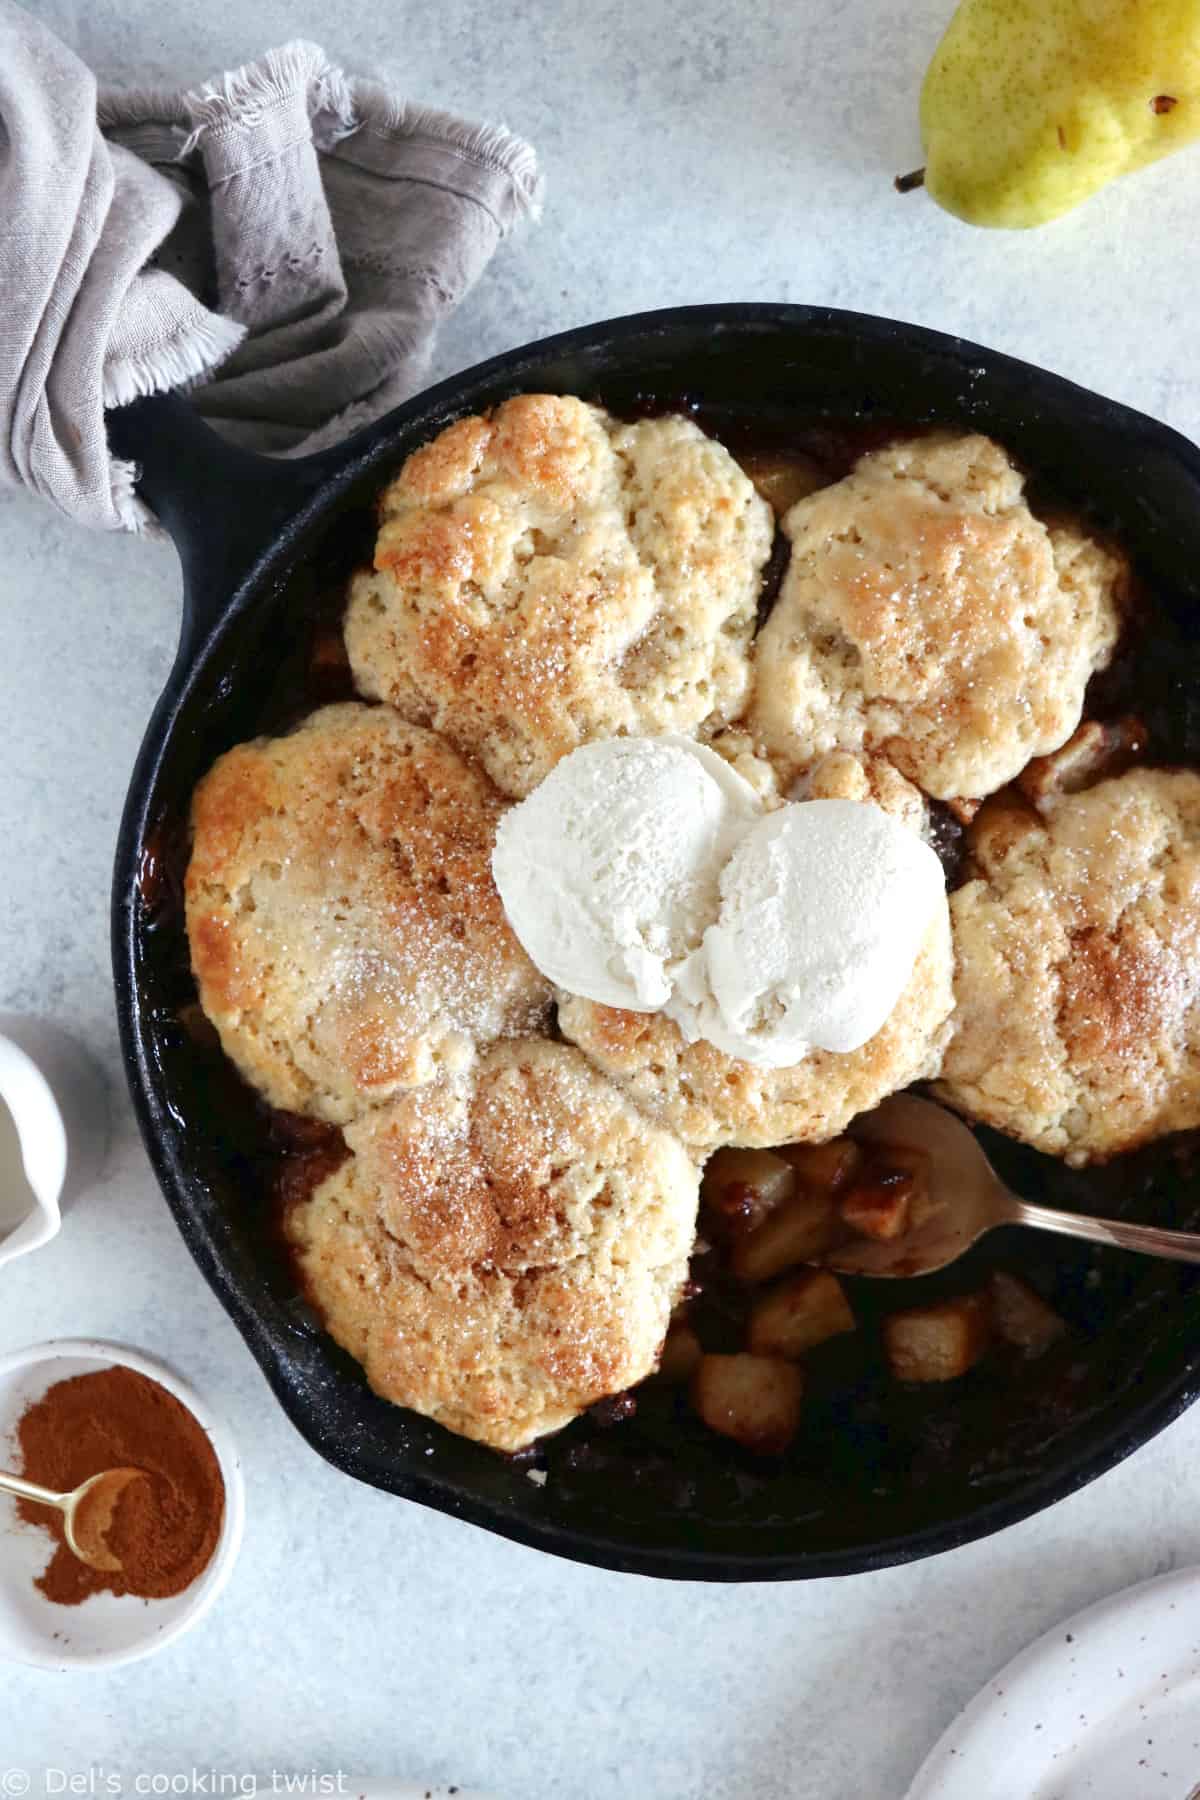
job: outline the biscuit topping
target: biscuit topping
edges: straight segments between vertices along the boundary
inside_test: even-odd
[[[921,837],[868,800],[826,798],[788,803],[768,813],[753,788],[711,751],[682,739],[626,739],[589,745],[564,760],[538,790],[501,820],[493,862],[497,886],[516,935],[542,972],[570,994],[635,1011],[664,1011],[691,1042],[701,1037],[730,1056],[767,1068],[792,1067],[815,1049],[841,1053],[858,1050],[884,1025],[912,975],[923,940],[946,906],[941,864]]]
[[[683,416],[623,423],[572,397],[525,395],[507,401],[487,417],[463,419],[411,458],[384,495],[373,569],[355,577],[345,623],[346,646],[360,692],[389,702],[414,722],[432,726],[482,763],[499,788],[517,797],[529,793],[563,755],[596,738],[710,728],[729,721],[744,703],[749,681],[748,652],[773,533],[771,511],[728,451]]]
[[[832,748],[881,752],[930,796],[946,800],[985,796],[1017,776],[1029,759],[1058,749],[1079,724],[1087,680],[1110,659],[1117,639],[1125,569],[1116,554],[1072,528],[1043,525],[1024,502],[1022,477],[1000,447],[983,437],[935,435],[897,443],[863,457],[850,476],[795,504],[782,523],[793,549],[778,604],[758,640],[752,730],[771,755],[794,765]]]

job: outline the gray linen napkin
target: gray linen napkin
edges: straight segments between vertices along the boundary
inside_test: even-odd
[[[282,454],[315,450],[399,403],[421,385],[438,322],[473,286],[503,235],[540,205],[540,179],[533,150],[502,127],[480,127],[399,101],[371,82],[347,78],[313,43],[295,42],[194,91],[97,91],[92,74],[52,33],[10,0],[0,0],[0,480],[35,491],[82,524],[138,530],[150,520],[133,490],[134,469],[108,455],[103,408],[186,383],[213,426],[246,447]]]

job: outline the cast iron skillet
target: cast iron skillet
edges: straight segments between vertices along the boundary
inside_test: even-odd
[[[116,995],[127,1075],[150,1159],[185,1240],[298,1430],[333,1464],[364,1481],[568,1558],[651,1575],[709,1580],[788,1579],[850,1573],[939,1552],[1018,1520],[1086,1483],[1150,1438],[1200,1393],[1200,1308],[1189,1271],[1020,1238],[989,1249],[987,1258],[1033,1268],[1074,1327],[1070,1344],[1013,1384],[986,1369],[935,1393],[889,1395],[860,1349],[813,1402],[797,1461],[765,1471],[674,1414],[666,1396],[649,1397],[635,1419],[608,1430],[581,1421],[545,1448],[547,1480],[373,1397],[355,1365],[316,1328],[264,1234],[254,1166],[237,1122],[246,1105],[230,1072],[204,1059],[177,1025],[183,959],[178,916],[146,902],[146,870],[178,850],[192,784],[221,750],[261,729],[275,668],[305,631],[314,575],[360,547],[364,507],[405,455],[456,417],[523,390],[560,390],[633,408],[647,399],[701,399],[711,419],[936,420],[978,426],[998,436],[1057,495],[1119,530],[1160,601],[1164,651],[1154,673],[1182,750],[1200,759],[1200,728],[1185,697],[1197,684],[1193,621],[1200,617],[1200,454],[1165,427],[1067,382],[971,344],[898,323],[811,307],[735,305],[658,312],[592,326],[507,354],[436,387],[336,449],[310,461],[270,462],[225,447],[180,399],[142,401],[111,416],[114,447],[141,464],[141,490],[171,534],[183,563],[184,603],[179,655],[137,760],[116,851],[113,928]],[[1008,1146],[1006,1171],[1029,1191],[1069,1205],[1125,1205],[1143,1217],[1194,1223],[1186,1153],[1126,1158],[1105,1176],[1081,1176]],[[870,1349],[879,1287],[859,1300]]]

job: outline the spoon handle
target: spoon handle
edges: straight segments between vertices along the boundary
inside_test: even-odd
[[[1006,1208],[1006,1221],[1178,1261],[1200,1264],[1200,1234],[1165,1229],[1065,1212],[1018,1200],[1014,1195]]]
[[[63,1510],[65,1496],[57,1492],[38,1485],[12,1474],[0,1472],[0,1492],[7,1492],[18,1498],[25,1499],[41,1505]]]

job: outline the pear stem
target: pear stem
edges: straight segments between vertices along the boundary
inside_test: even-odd
[[[894,180],[894,187],[898,193],[906,194],[924,186],[925,182],[925,170],[923,166],[907,174],[897,176]]]

